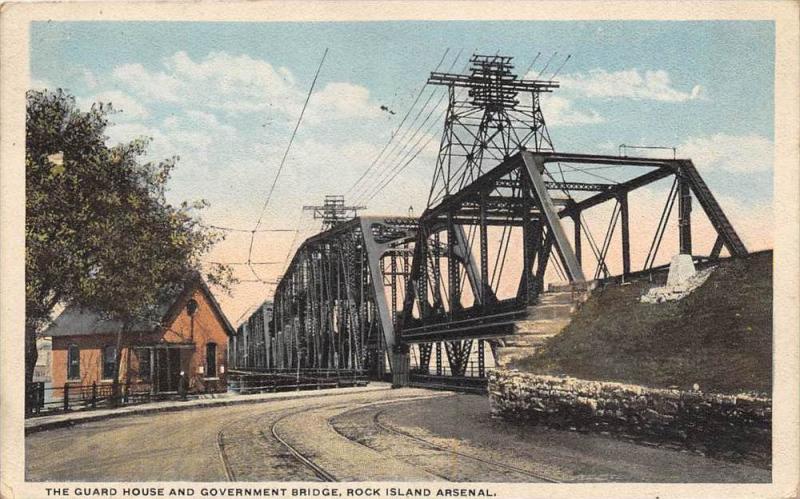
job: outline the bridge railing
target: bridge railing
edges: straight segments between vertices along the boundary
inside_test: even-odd
[[[365,386],[370,382],[364,371],[350,370],[310,369],[293,370],[289,369],[279,369],[265,370],[230,371],[228,377],[228,386],[231,391],[243,394],[330,388]]]

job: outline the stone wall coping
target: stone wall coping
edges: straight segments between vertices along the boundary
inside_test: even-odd
[[[503,376],[524,379],[535,383],[555,386],[570,386],[572,391],[579,391],[583,390],[587,391],[586,395],[607,392],[620,391],[640,395],[659,395],[664,397],[677,399],[689,397],[698,397],[718,403],[728,403],[735,404],[739,401],[760,404],[771,404],[772,398],[768,397],[746,393],[736,394],[730,394],[662,388],[648,387],[643,385],[629,384],[619,382],[590,380],[572,377],[567,375],[547,375],[523,372],[515,369],[488,369],[488,377]]]

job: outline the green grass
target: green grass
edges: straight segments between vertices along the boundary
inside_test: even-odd
[[[702,286],[680,301],[658,304],[642,304],[638,299],[654,284],[641,282],[595,290],[591,297],[575,315],[570,325],[560,334],[554,337],[535,355],[520,360],[510,367],[542,374],[565,374],[579,378],[627,382],[656,387],[690,388],[695,382],[706,392],[736,393],[744,391],[771,392],[772,346],[772,251],[755,254],[745,259],[729,259],[722,262]]]

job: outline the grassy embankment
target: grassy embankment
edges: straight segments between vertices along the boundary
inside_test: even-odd
[[[702,286],[680,301],[657,304],[642,304],[638,299],[654,284],[641,282],[595,290],[587,303],[575,314],[571,323],[562,333],[554,337],[534,356],[519,360],[512,366],[525,371],[547,374],[565,374],[579,378],[633,383],[656,387],[675,386],[686,389],[697,383],[702,391],[729,393],[748,391],[771,393],[772,347],[772,252],[764,252],[742,259],[724,260]]]

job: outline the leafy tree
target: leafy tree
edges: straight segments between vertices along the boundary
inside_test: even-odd
[[[86,113],[77,109],[73,97],[60,90],[54,91],[32,91],[27,94],[26,174],[26,381],[31,381],[36,358],[36,336],[50,321],[56,306],[73,304],[87,307],[123,324],[117,339],[117,359],[124,335],[136,321],[156,320],[157,304],[167,295],[173,295],[184,283],[187,276],[200,270],[200,258],[222,236],[201,226],[193,214],[207,205],[204,201],[176,206],[169,204],[165,196],[166,186],[177,157],[156,163],[140,161],[148,144],[144,138],[109,148],[104,132],[113,109],[110,105],[95,104]],[[209,282],[226,288],[232,281],[230,269],[216,265],[205,276]]]

